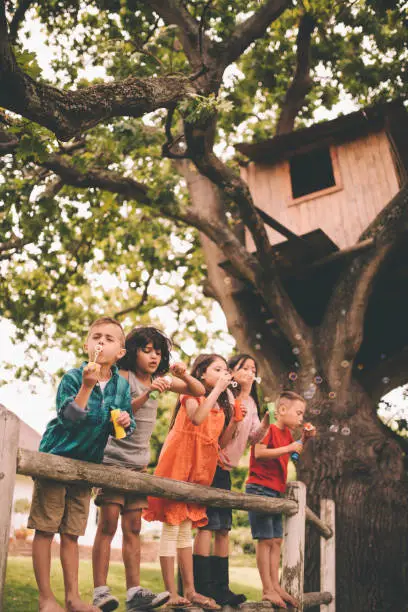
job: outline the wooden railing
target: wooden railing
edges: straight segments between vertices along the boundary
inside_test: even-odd
[[[84,482],[100,487],[134,492],[181,501],[199,503],[209,506],[258,511],[265,513],[283,513],[286,517],[284,530],[283,567],[282,573],[283,587],[300,602],[299,611],[320,605],[321,612],[335,612],[335,537],[334,502],[330,500],[321,500],[321,519],[306,506],[306,486],[300,482],[289,482],[287,498],[271,498],[237,493],[153,476],[119,468],[106,466],[18,448],[20,422],[17,416],[0,405],[0,612],[4,612],[3,599],[14,486],[16,473],[29,476],[47,478],[64,482]],[[321,593],[303,593],[305,548],[305,522],[309,521],[321,536]],[[267,602],[241,604],[240,609],[247,612],[270,607]]]

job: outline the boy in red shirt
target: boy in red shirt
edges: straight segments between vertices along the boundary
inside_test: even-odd
[[[301,426],[306,406],[304,398],[292,391],[283,391],[277,399],[275,412],[276,423],[270,425],[267,433],[261,443],[257,444],[251,448],[249,475],[246,487],[246,493],[274,497],[282,497],[286,489],[287,469],[290,454],[294,452],[300,453],[302,449],[302,443],[294,442],[291,431]],[[263,587],[263,600],[269,601],[278,606],[286,608],[286,603],[296,607],[297,603],[279,584],[279,570],[282,539],[283,534],[282,515],[278,514],[265,514],[249,511],[249,519],[253,538],[257,540],[257,564]]]

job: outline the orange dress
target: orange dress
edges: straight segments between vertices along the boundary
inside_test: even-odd
[[[211,485],[215,473],[218,459],[219,438],[225,424],[225,416],[223,411],[216,405],[209,413],[206,419],[198,426],[192,423],[186,412],[185,403],[191,396],[181,396],[181,404],[173,427],[169,433],[162,448],[155,474],[157,476],[204,485]],[[205,526],[208,521],[205,507],[197,504],[174,501],[162,498],[148,497],[148,507],[143,513],[143,518],[148,521],[158,520],[171,525],[180,525],[185,519],[190,519],[194,527]],[[202,403],[205,397],[196,398]]]

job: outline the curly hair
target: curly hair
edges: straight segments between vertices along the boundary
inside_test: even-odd
[[[156,377],[168,372],[170,363],[170,353],[172,346],[170,339],[162,332],[158,329],[152,326],[140,326],[134,328],[126,337],[125,344],[126,352],[125,356],[120,359],[117,364],[120,369],[129,370],[135,372],[136,368],[137,353],[151,343],[155,349],[161,351],[161,360],[155,374]]]

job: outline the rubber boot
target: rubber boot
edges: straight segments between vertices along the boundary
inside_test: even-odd
[[[225,557],[211,556],[211,562],[213,581],[213,587],[214,597],[217,603],[221,605],[229,605],[234,607],[246,601],[246,596],[242,594],[234,594],[229,588],[229,558]]]
[[[211,568],[211,557],[193,554],[193,569],[195,590],[199,593],[208,597],[214,598],[214,592]]]

